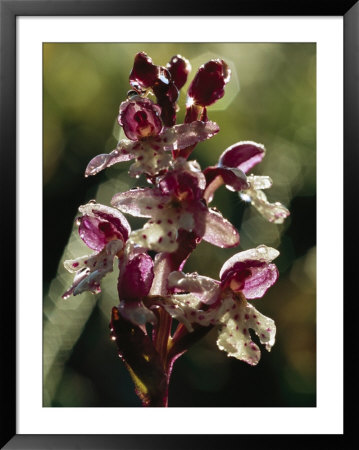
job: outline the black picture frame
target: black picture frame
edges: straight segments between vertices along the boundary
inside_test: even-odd
[[[271,440],[273,448],[277,439],[288,439],[295,448],[311,447],[321,436],[295,435],[240,435],[184,435],[16,435],[16,216],[16,16],[156,16],[160,15],[197,16],[343,16],[344,20],[344,180],[345,236],[351,236],[350,242],[344,240],[344,255],[347,259],[356,246],[358,224],[352,180],[356,177],[359,155],[358,148],[359,126],[359,2],[355,0],[343,0],[331,3],[320,0],[295,2],[268,0],[237,1],[235,4],[229,1],[197,3],[184,0],[175,4],[161,0],[10,0],[0,0],[0,49],[1,53],[0,120],[0,177],[2,212],[1,228],[2,232],[1,247],[2,300],[1,319],[1,403],[2,413],[0,445],[7,449],[68,449],[72,448],[95,449],[143,449],[238,448],[248,444],[256,448]],[[327,447],[346,448],[343,439],[347,440],[353,430],[355,415],[345,417],[344,435],[331,435]],[[355,373],[356,367],[351,367],[354,357],[349,355],[349,338],[343,352],[346,358],[345,373]],[[353,308],[346,304],[345,310],[346,330],[355,329]],[[353,275],[349,270],[344,275],[345,294],[352,290]],[[350,387],[345,388],[345,408],[349,410],[351,401]]]

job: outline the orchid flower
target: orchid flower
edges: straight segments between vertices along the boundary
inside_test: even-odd
[[[155,314],[143,305],[142,298],[146,297],[151,289],[153,278],[153,260],[146,254],[142,248],[134,246],[128,239],[131,229],[126,219],[118,210],[96,203],[89,203],[78,208],[82,215],[77,221],[80,236],[87,246],[97,252],[91,255],[65,261],[64,266],[70,272],[75,274],[73,285],[64,293],[63,298],[67,298],[71,295],[75,296],[84,292],[89,291],[95,294],[101,292],[100,282],[104,276],[113,271],[114,258],[118,257],[119,265],[118,292],[120,301],[118,309],[121,315],[135,325],[142,326],[148,322],[156,323]]]
[[[66,260],[64,263],[65,268],[70,272],[75,274],[74,280],[72,285],[63,295],[64,300],[71,295],[77,295],[85,291],[89,291],[93,293],[101,293],[100,282],[104,276],[113,271],[113,263],[116,256],[120,258],[123,252],[124,244],[126,242],[131,231],[130,225],[126,219],[118,210],[96,203],[91,202],[81,206],[80,205],[79,210],[82,215],[77,221],[79,234],[81,238],[89,248],[96,251],[95,253],[77,258],[73,260]]]
[[[215,191],[224,183],[229,190],[235,191],[239,191],[239,195],[242,200],[249,202],[270,222],[278,224],[283,223],[285,219],[290,214],[287,208],[279,202],[270,203],[262,190],[270,188],[272,184],[271,178],[267,176],[258,176],[250,175],[245,178],[245,175],[250,170],[264,158],[266,150],[264,146],[251,141],[241,141],[233,145],[225,150],[220,157],[217,166],[213,166],[206,168],[204,172],[207,182],[205,197],[208,203],[212,201]],[[247,187],[243,187],[239,182],[244,178],[246,179]]]
[[[278,270],[272,262],[280,253],[275,249],[262,245],[259,247],[238,253],[225,262],[220,272],[220,281],[196,274],[186,274],[176,271],[171,273],[168,280],[168,286],[186,293],[174,294],[164,299],[162,305],[171,316],[184,324],[189,331],[193,331],[193,325],[207,326],[214,325],[218,327],[218,335],[217,344],[220,349],[226,351],[228,355],[246,362],[251,365],[256,365],[260,359],[260,350],[253,341],[250,332],[251,328],[268,351],[270,351],[275,342],[275,336],[276,328],[273,320],[261,314],[246,300],[262,297],[278,278]]]
[[[141,97],[137,95],[122,103],[120,107],[119,122],[128,138],[120,140],[116,148],[110,154],[101,154],[93,158],[89,163],[85,172],[85,176],[94,175],[106,168],[123,161],[136,160],[130,168],[129,175],[136,177],[144,173],[151,177],[155,177],[167,169],[171,160],[171,155],[167,152],[183,149],[210,138],[220,131],[218,125],[214,122],[195,121],[191,123],[176,125],[169,128],[163,126],[160,117],[161,107],[153,103],[150,99]]]
[[[157,251],[173,252],[177,249],[177,236],[180,229],[196,233],[198,237],[220,247],[233,247],[239,243],[239,236],[237,230],[218,212],[208,208],[203,201],[203,194],[205,187],[205,178],[198,164],[193,161],[186,162],[183,158],[178,158],[173,165],[172,169],[158,182],[158,187],[137,189],[115,195],[110,204],[123,212],[139,217],[147,217],[151,218],[143,228],[132,233],[131,239],[142,247]]]

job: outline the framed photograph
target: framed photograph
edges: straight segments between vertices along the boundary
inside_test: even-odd
[[[5,416],[1,435],[3,448],[219,448],[282,439],[306,439],[328,435],[338,444],[348,435],[351,421],[344,422],[343,285],[349,290],[351,281],[343,270],[343,210],[347,206],[346,233],[355,236],[352,197],[348,182],[354,178],[358,137],[358,4],[353,0],[334,6],[256,2],[223,8],[207,5],[205,17],[200,7],[182,3],[175,12],[164,2],[1,1],[1,179],[6,209],[3,216],[2,271],[6,295],[3,300],[3,373],[2,400]]]

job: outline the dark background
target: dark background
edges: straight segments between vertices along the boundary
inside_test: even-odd
[[[157,64],[165,65],[178,52],[189,59],[193,68],[190,81],[199,65],[216,56],[223,59],[232,67],[232,78],[226,89],[225,97],[209,109],[209,118],[219,124],[221,132],[212,139],[198,145],[192,157],[198,160],[202,168],[215,164],[223,150],[239,140],[251,140],[265,144],[267,151],[264,161],[253,169],[254,174],[270,175],[275,184],[267,193],[270,201],[281,201],[290,209],[291,215],[283,225],[270,224],[235,194],[222,188],[217,194],[213,203],[240,230],[241,244],[239,249],[220,249],[202,242],[184,268],[216,278],[224,261],[238,251],[264,244],[278,248],[282,255],[276,260],[280,273],[279,281],[264,297],[253,302],[256,308],[276,321],[277,329],[276,344],[269,355],[263,348],[261,362],[255,368],[228,356],[215,345],[216,331],[212,332],[175,363],[170,389],[169,406],[315,406],[316,380],[316,76],[316,48],[313,44],[44,44],[44,50],[44,289],[44,336],[43,345],[44,367],[44,406],[134,406],[141,405],[133,391],[132,383],[109,336],[108,326],[111,307],[117,304],[114,273],[104,280],[102,293],[96,296],[87,293],[63,302],[61,295],[71,285],[72,277],[62,266],[62,260],[87,254],[89,250],[77,235],[73,226],[78,206],[93,198],[108,205],[114,193],[131,188],[137,182],[127,175],[128,163],[115,166],[96,176],[86,179],[82,177],[87,163],[94,156],[114,149],[121,129],[115,124],[118,108],[129,88],[128,77],[136,52],[146,51]],[[178,123],[183,122],[186,84],[182,90]],[[129,217],[132,228],[137,228],[143,221]]]

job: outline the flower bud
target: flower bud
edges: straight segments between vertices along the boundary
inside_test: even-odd
[[[158,77],[158,66],[154,65],[151,58],[144,52],[141,52],[136,54],[132,71],[131,71],[129,79],[132,87],[139,90],[144,90],[148,88],[153,86]]]
[[[151,136],[156,136],[162,131],[162,123],[160,117],[161,111],[161,107],[154,104],[151,100],[137,96],[135,96],[126,101],[121,103],[118,119],[119,124],[123,127],[125,133],[128,139],[135,141]]]
[[[216,59],[208,61],[208,62],[200,67],[188,90],[188,99],[187,103],[190,107],[193,103],[203,107],[211,105],[224,96],[224,86],[230,79],[230,70],[227,65],[223,60]]]
[[[188,60],[179,55],[172,57],[170,61],[167,65],[167,68],[171,74],[172,80],[176,86],[179,91],[183,87],[187,80],[188,75],[191,70],[191,66]]]

